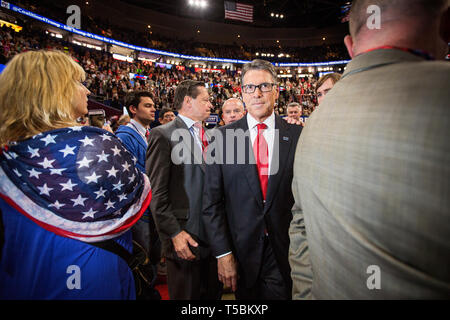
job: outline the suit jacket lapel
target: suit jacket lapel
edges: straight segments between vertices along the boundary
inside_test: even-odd
[[[289,126],[284,122],[286,121],[277,116],[275,118],[275,130],[276,128],[274,139],[273,152],[271,166],[271,172],[276,172],[276,174],[270,176],[268,182],[268,188],[266,196],[266,201],[264,209],[264,214],[268,211],[271,205],[273,200],[276,196],[281,179],[286,166],[286,163],[291,145],[291,141],[292,139],[289,134]]]
[[[249,184],[250,189],[256,199],[258,204],[262,209],[264,205],[260,183],[256,163],[256,161],[254,157],[250,134],[247,134],[245,139],[245,165],[244,171]],[[241,129],[248,133],[249,130],[246,116],[239,120],[239,125],[237,129]],[[235,156],[237,155],[238,149],[237,151],[238,145],[235,148]]]

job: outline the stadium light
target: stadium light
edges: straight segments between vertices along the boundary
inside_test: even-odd
[[[273,12],[269,15],[273,18],[274,17],[280,19],[284,19],[284,14],[279,13],[275,13]]]
[[[188,3],[191,6],[199,7],[204,8],[208,5],[208,2],[205,0],[189,0]]]

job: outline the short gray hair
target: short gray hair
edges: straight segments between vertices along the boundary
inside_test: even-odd
[[[288,104],[287,107],[287,108],[292,107],[300,107],[298,108],[302,109],[302,106],[298,103],[296,102],[292,102]]]
[[[234,101],[238,104],[242,106],[243,109],[245,109],[244,104],[241,99],[233,97],[228,99],[223,103],[221,109],[222,107],[222,110],[225,105],[226,104]]]
[[[244,64],[241,74],[241,85],[243,85],[243,80],[246,73],[251,70],[264,70],[270,73],[273,79],[273,83],[277,83],[277,74],[274,65],[268,61],[259,59],[255,59],[249,63]]]

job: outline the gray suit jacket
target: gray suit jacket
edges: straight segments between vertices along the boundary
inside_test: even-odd
[[[333,88],[308,121],[299,140],[294,167],[293,191],[296,203],[293,209],[294,216],[290,228],[290,260],[294,299],[309,297],[324,299],[393,299],[450,298],[450,65],[445,62],[429,62],[407,52],[383,49],[374,51],[358,56],[349,63],[343,77]]]
[[[146,158],[146,171],[150,179],[152,190],[152,198],[150,206],[161,241],[163,255],[170,258],[179,259],[172,245],[171,238],[183,230],[187,231],[199,243],[199,247],[191,249],[198,259],[206,257],[209,253],[206,242],[206,237],[201,217],[202,207],[202,194],[204,179],[204,166],[201,149],[197,146],[184,121],[177,117],[174,121],[151,130],[149,137],[149,143]]]

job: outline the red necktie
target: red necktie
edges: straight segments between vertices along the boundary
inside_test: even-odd
[[[150,135],[150,130],[147,129],[146,132],[145,136],[148,141],[149,133]]]
[[[201,123],[202,122],[197,122],[193,124],[195,125],[194,126],[199,129],[199,134],[200,140],[202,143],[202,151],[205,152],[208,145],[208,141],[206,138],[204,129]]]
[[[268,183],[268,170],[269,166],[268,157],[268,145],[263,135],[263,131],[268,127],[263,123],[259,123],[261,124],[257,124],[258,129],[258,133],[253,145],[253,149],[256,161],[259,178],[264,201],[266,198],[267,189]]]

